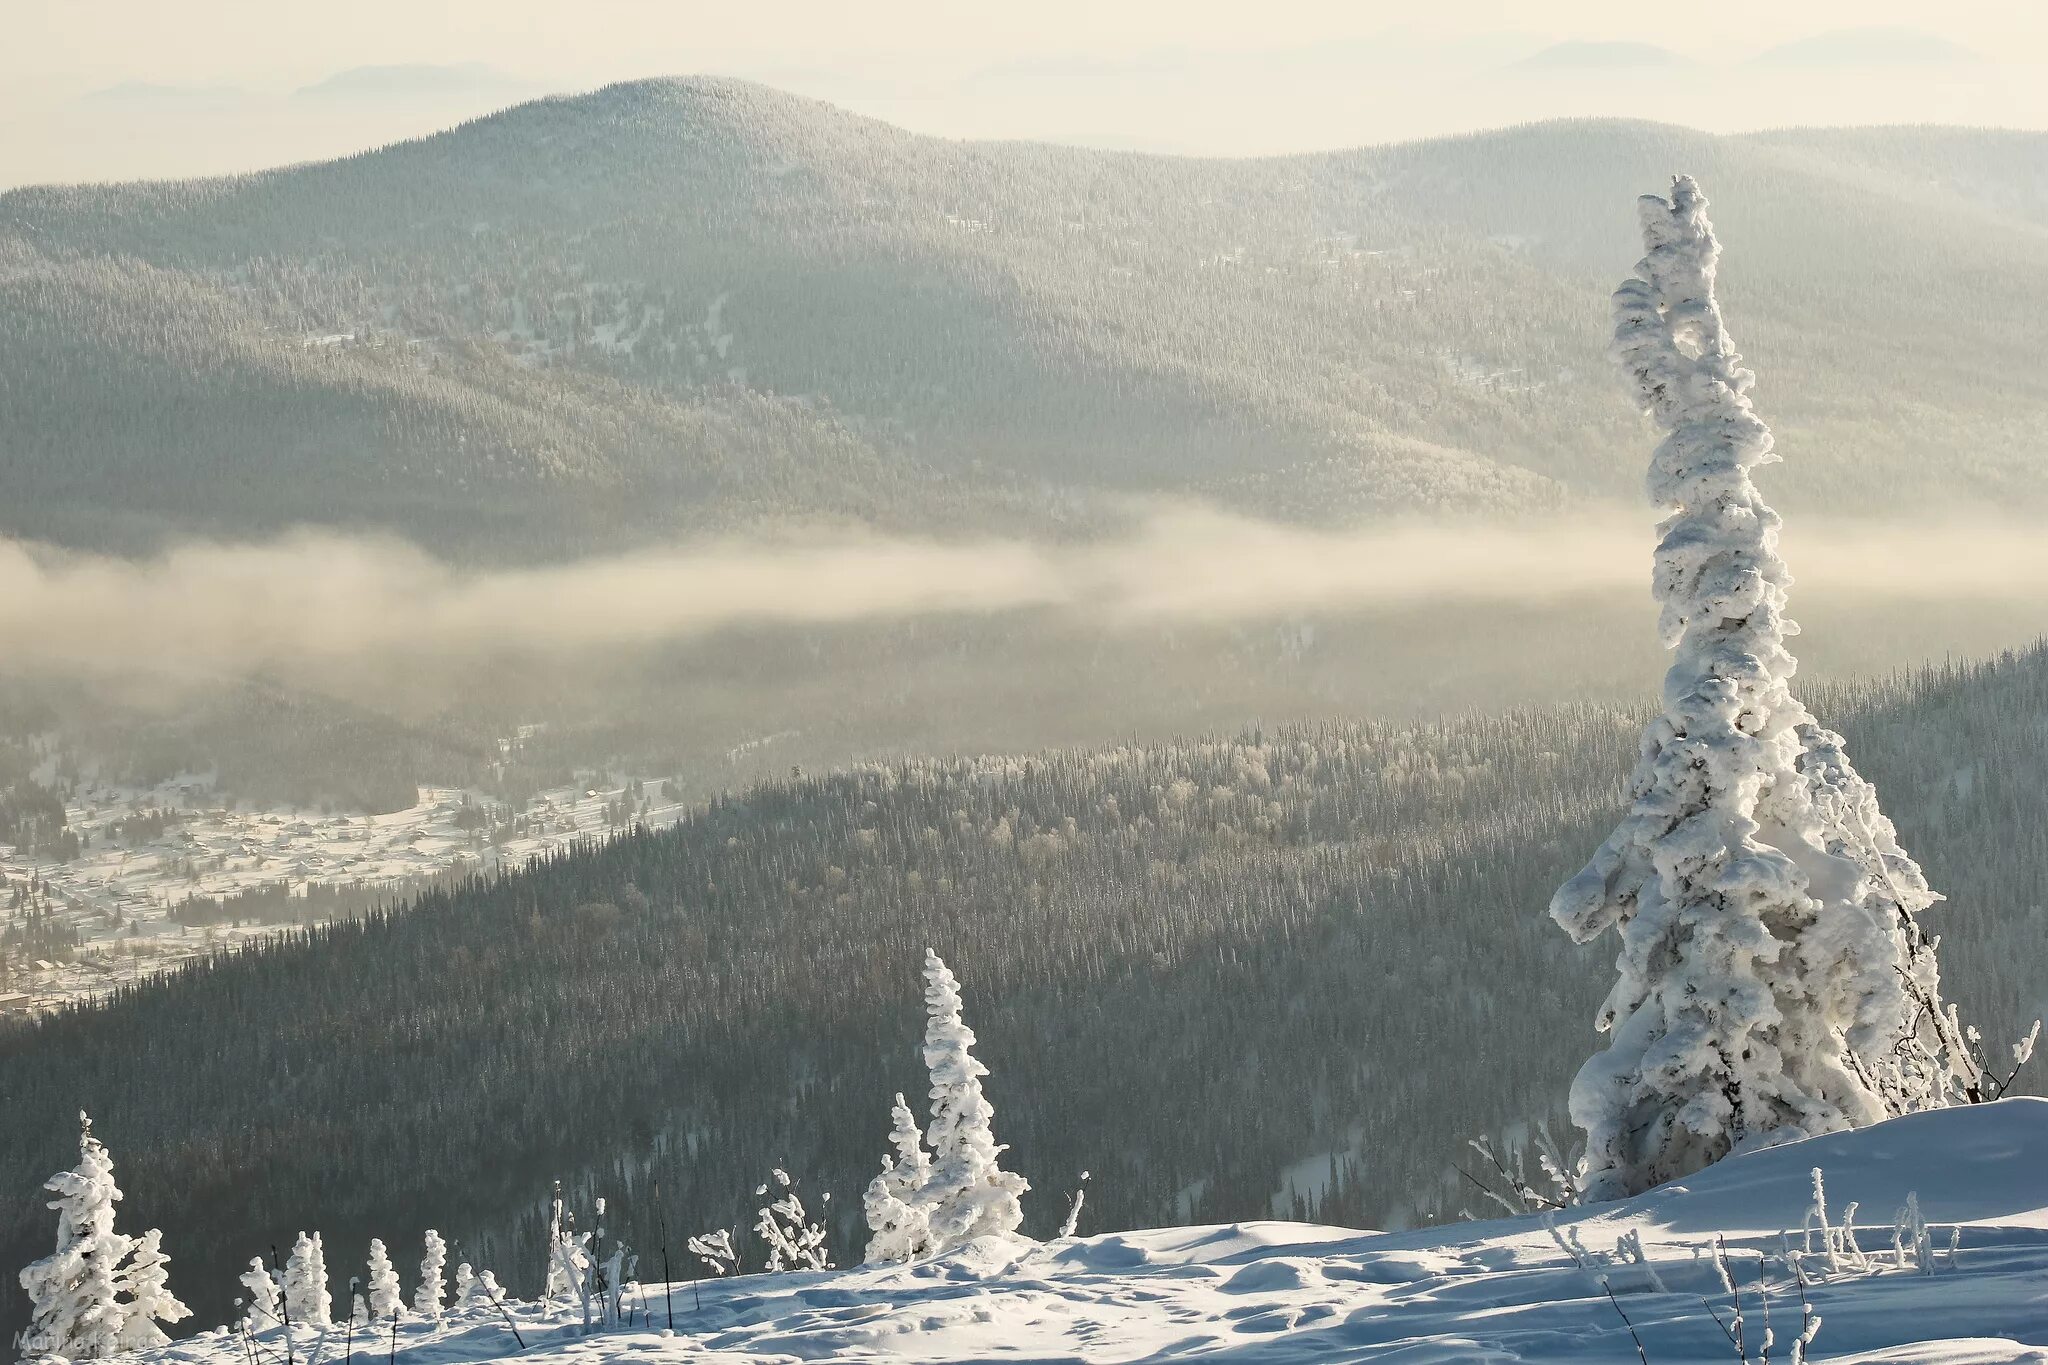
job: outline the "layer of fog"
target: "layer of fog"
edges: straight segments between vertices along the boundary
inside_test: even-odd
[[[1542,526],[1412,525],[1343,532],[1308,530],[1186,508],[1157,512],[1124,538],[1078,545],[1002,540],[891,539],[839,531],[711,541],[542,567],[462,572],[404,543],[307,532],[257,544],[189,543],[146,561],[81,556],[0,541],[0,670],[231,678],[256,673],[319,687],[400,670],[443,672],[492,661],[570,663],[669,648],[729,629],[832,626],[1011,614],[1058,618],[1062,629],[1116,633],[1149,626],[1190,627],[1482,603],[1552,611],[1594,596],[1645,600],[1651,529],[1645,519],[1571,516]],[[1802,601],[2029,603],[2048,599],[2048,535],[2016,524],[1804,524],[1788,530],[1785,548],[1798,576],[1793,615]]]

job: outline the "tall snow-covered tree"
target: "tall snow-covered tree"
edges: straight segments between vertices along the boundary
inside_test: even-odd
[[[162,1250],[162,1232],[152,1227],[136,1239],[129,1261],[116,1280],[125,1314],[120,1340],[122,1350],[146,1349],[166,1345],[169,1339],[157,1324],[178,1322],[191,1317],[191,1310],[168,1289],[168,1258]]]
[[[369,1243],[367,1262],[366,1294],[370,1318],[375,1321],[382,1321],[390,1318],[403,1303],[399,1280],[382,1239],[372,1238]]]
[[[896,1094],[892,1108],[891,1154],[884,1158],[882,1172],[872,1179],[864,1195],[863,1209],[871,1234],[864,1258],[869,1263],[905,1262],[917,1258],[929,1249],[930,1234],[928,1212],[922,1201],[931,1163],[914,1116],[901,1093]]]
[[[1663,686],[1663,710],[1643,734],[1628,813],[1586,867],[1554,896],[1550,914],[1580,943],[1613,928],[1620,934],[1619,976],[1596,1021],[1612,1041],[1582,1067],[1571,1092],[1572,1117],[1588,1134],[1585,1194],[1594,1200],[1623,1196],[1706,1166],[1743,1144],[1825,1132],[1944,1102],[1951,1076],[1934,954],[1915,917],[1936,899],[1847,758],[1841,738],[1818,725],[1789,689],[1796,663],[1784,642],[1798,628],[1785,616],[1790,575],[1778,551],[1780,517],[1762,500],[1751,471],[1779,458],[1748,397],[1754,378],[1731,346],[1714,292],[1719,249],[1695,183],[1679,177],[1669,200],[1647,195],[1638,202],[1647,255],[1614,296],[1615,356],[1665,436],[1652,459],[1647,492],[1663,510],[1653,578],[1663,644],[1677,653]]]
[[[123,1197],[114,1180],[111,1157],[92,1133],[89,1117],[80,1113],[79,1165],[50,1177],[43,1188],[54,1196],[47,1205],[59,1215],[55,1251],[21,1270],[19,1279],[30,1301],[31,1321],[22,1338],[26,1356],[59,1356],[71,1359],[95,1359],[119,1352],[127,1310],[118,1300],[120,1269],[133,1244],[114,1230],[115,1204]]]
[[[420,1280],[414,1295],[413,1306],[415,1314],[423,1318],[437,1319],[442,1315],[444,1296],[443,1270],[446,1264],[446,1244],[438,1232],[430,1228],[424,1232],[424,1252],[420,1267]]]
[[[309,1327],[324,1327],[332,1324],[331,1298],[320,1233],[308,1234],[301,1231],[286,1264],[284,1278],[284,1305],[293,1324]]]
[[[927,1027],[922,1054],[930,1072],[931,1121],[926,1132],[933,1157],[920,1200],[927,1212],[931,1250],[940,1253],[979,1236],[1015,1234],[1022,1221],[1020,1198],[1030,1187],[1024,1177],[1000,1169],[1001,1147],[992,1135],[993,1108],[983,1094],[981,1080],[989,1072],[971,1053],[976,1037],[964,1021],[958,981],[937,953],[928,949],[924,969]]]

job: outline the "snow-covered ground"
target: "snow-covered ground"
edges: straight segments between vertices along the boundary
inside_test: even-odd
[[[753,1277],[629,1293],[632,1325],[595,1335],[532,1304],[470,1307],[435,1327],[400,1324],[394,1358],[415,1365],[538,1359],[556,1362],[1036,1361],[1099,1362],[1204,1358],[1235,1362],[1559,1363],[1736,1361],[1736,1313],[1749,1360],[1792,1361],[1803,1296],[1823,1320],[1807,1359],[1957,1365],[2048,1361],[2048,1101],[2025,1099],[1930,1113],[1730,1159],[1698,1176],[1625,1202],[1543,1220],[1534,1217],[1386,1235],[1275,1222],[1086,1237],[1040,1245],[983,1240],[936,1260],[907,1267]],[[153,1353],[160,1365],[250,1365],[251,1349],[225,1330]],[[1815,1166],[1824,1169],[1830,1223],[1853,1222],[1857,1250],[1804,1236]],[[1912,1193],[1929,1226],[1931,1251],[1894,1250],[1894,1221]],[[340,1357],[344,1342],[299,1333],[295,1359]],[[275,1328],[258,1341],[254,1359],[285,1359]],[[1724,1288],[1714,1253],[1721,1244],[1740,1300]]]
[[[243,804],[222,798],[205,774],[191,774],[148,788],[83,781],[66,804],[68,828],[84,842],[79,855],[67,861],[25,857],[15,847],[0,843],[0,924],[11,913],[12,888],[39,878],[50,900],[83,941],[70,963],[35,962],[0,989],[0,1012],[30,1012],[94,994],[234,941],[273,934],[297,919],[288,906],[251,905],[237,923],[189,927],[171,912],[192,897],[217,898],[284,884],[296,898],[312,887],[349,889],[369,897],[399,896],[433,876],[467,869],[487,870],[611,831],[613,813],[627,802],[634,821],[660,827],[681,818],[688,806],[668,796],[633,802],[629,786],[583,773],[575,785],[540,792],[514,812],[480,792],[424,787],[413,807],[384,815]],[[487,829],[465,827],[479,811],[519,816],[519,836],[494,844]],[[160,831],[137,837],[134,822],[157,811],[171,814]]]

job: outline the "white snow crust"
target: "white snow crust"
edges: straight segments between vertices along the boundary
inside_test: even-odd
[[[405,1321],[395,1355],[408,1365],[535,1360],[561,1365],[846,1361],[895,1362],[1016,1361],[1113,1362],[1186,1359],[1326,1365],[1368,1361],[1494,1365],[1637,1361],[1620,1304],[1655,1365],[1733,1360],[1724,1327],[1733,1309],[1712,1257],[1721,1241],[1741,1299],[1752,1360],[1763,1325],[1758,1271],[1767,1279],[1775,1361],[1785,1361],[1801,1314],[1780,1231],[1798,1251],[1817,1166],[1824,1169],[1831,1217],[1838,1226],[1852,1201],[1862,1260],[1806,1256],[1807,1297],[1823,1320],[1810,1361],[1985,1365],[2048,1360],[2048,1100],[2021,1099],[1912,1114],[1876,1125],[1743,1154],[1639,1197],[1562,1214],[1387,1234],[1273,1222],[1121,1233],[1040,1243],[986,1236],[930,1261],[829,1272],[754,1276],[633,1292],[631,1327],[593,1336],[528,1304],[506,1305],[528,1345],[518,1350],[504,1316],[486,1303],[451,1310],[443,1322]],[[146,1355],[153,1365],[248,1365],[242,1338],[222,1331]],[[1894,1215],[1912,1193],[1931,1228],[1932,1271],[1892,1258]],[[275,1327],[258,1338],[263,1357],[284,1357]],[[1641,1240],[1642,1262],[1615,1248],[1628,1235]],[[315,1333],[296,1341],[299,1360],[319,1349]]]

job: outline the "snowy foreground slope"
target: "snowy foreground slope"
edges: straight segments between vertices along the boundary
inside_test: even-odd
[[[1653,1363],[1736,1360],[1728,1335],[1735,1309],[1711,1257],[1716,1237],[1724,1237],[1751,1360],[1756,1360],[1766,1308],[1777,1342],[1768,1359],[1789,1361],[1801,1309],[1781,1230],[1809,1282],[1805,1295],[1823,1319],[1810,1361],[2048,1362],[2048,1100],[2021,1099],[1925,1114],[1730,1159],[1695,1178],[1589,1213],[1512,1220],[1381,1235],[1277,1221],[1108,1235],[1037,1245],[983,1240],[937,1260],[908,1267],[752,1277],[701,1286],[676,1285],[672,1336],[660,1287],[643,1290],[651,1323],[593,1336],[531,1304],[509,1305],[527,1345],[521,1352],[498,1311],[476,1304],[435,1327],[401,1325],[395,1359],[423,1365],[522,1358],[554,1362],[1121,1361],[1199,1357],[1265,1362],[1637,1362],[1637,1349],[1600,1280],[1604,1275]],[[1860,1252],[1800,1254],[1815,1165],[1823,1168],[1831,1221],[1839,1223],[1853,1200]],[[249,1365],[241,1338],[221,1332],[151,1353],[156,1361]],[[1894,1250],[1894,1219],[1912,1191],[1931,1231],[1931,1272]],[[340,1359],[339,1327],[324,1341],[300,1332],[294,1358]],[[259,1342],[259,1360],[284,1359],[275,1329]],[[368,1347],[358,1334],[355,1355],[384,1358],[389,1333]],[[1628,1233],[1639,1235],[1644,1263],[1615,1246]]]

